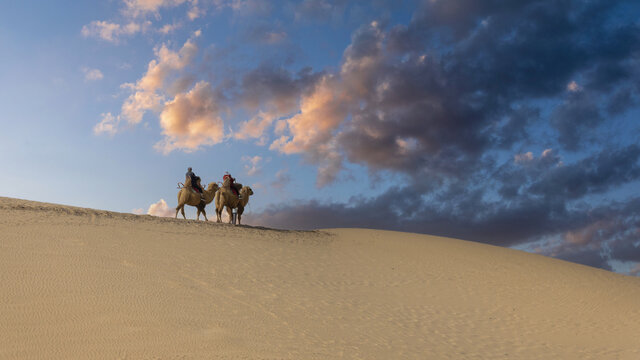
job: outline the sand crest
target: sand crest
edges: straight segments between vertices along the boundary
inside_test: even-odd
[[[340,229],[309,232],[275,230],[141,216],[0,198],[0,359],[136,359],[141,358],[190,359],[640,359],[640,279],[523,252],[458,240],[406,233],[353,229]]]

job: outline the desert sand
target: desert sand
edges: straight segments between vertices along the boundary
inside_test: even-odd
[[[289,231],[143,216],[0,198],[0,359],[442,359],[640,359],[640,279],[515,250],[447,238],[395,232],[352,229]]]

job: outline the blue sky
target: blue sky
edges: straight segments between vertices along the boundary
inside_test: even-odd
[[[0,155],[2,196],[126,212],[170,214],[175,206],[176,186],[190,165],[205,182],[220,181],[226,170],[255,190],[245,220],[249,224],[289,228],[315,228],[352,226],[420,232],[515,247],[628,274],[640,274],[639,122],[640,36],[636,2],[521,0],[505,3],[488,0],[385,1],[317,0],[271,2],[260,0],[114,0],[100,3],[27,1],[4,4],[0,17],[0,46],[3,56],[0,71]]]

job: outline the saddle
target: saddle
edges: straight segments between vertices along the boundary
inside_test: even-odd
[[[230,191],[235,195],[239,197],[241,197],[240,193],[240,189],[242,189],[242,184],[238,183],[234,183],[232,187],[231,182],[231,181],[228,177],[224,177],[222,187]]]
[[[186,178],[185,181],[184,185],[183,183],[183,188],[185,188],[194,193],[198,195],[201,195],[202,193],[196,190],[193,186],[190,178]],[[199,183],[200,179],[201,178],[197,177],[198,185],[200,185]]]

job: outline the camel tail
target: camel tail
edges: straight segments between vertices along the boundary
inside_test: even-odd
[[[177,197],[177,201],[178,205],[176,208],[177,211],[180,207],[180,200],[182,191],[181,189],[178,193]]]

